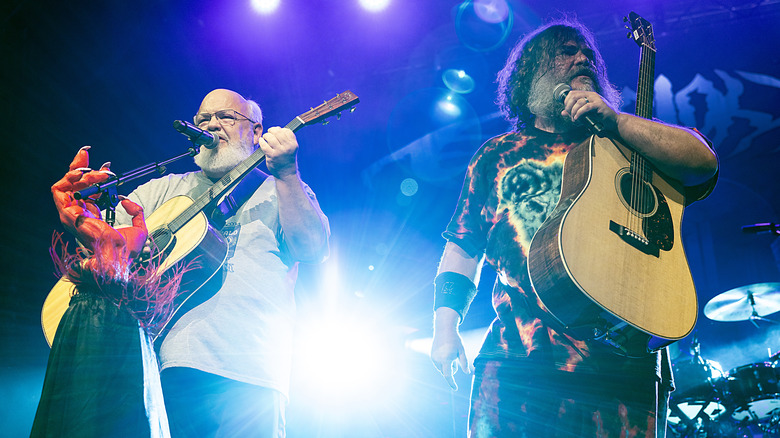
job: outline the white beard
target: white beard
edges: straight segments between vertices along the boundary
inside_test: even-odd
[[[232,140],[228,142],[227,147],[217,147],[212,149],[202,148],[198,154],[194,157],[195,164],[201,168],[208,176],[222,176],[234,168],[252,154],[255,149],[254,145],[248,142],[236,141]]]

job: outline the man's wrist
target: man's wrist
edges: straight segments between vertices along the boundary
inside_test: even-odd
[[[446,327],[453,326],[457,328],[460,321],[460,314],[456,310],[449,307],[442,306],[437,308],[434,312],[434,323],[435,327]]]
[[[441,308],[449,308],[453,310],[458,314],[461,321],[463,320],[473,299],[476,294],[476,286],[471,279],[462,274],[454,272],[443,272],[438,275],[434,281],[434,309],[435,311]]]

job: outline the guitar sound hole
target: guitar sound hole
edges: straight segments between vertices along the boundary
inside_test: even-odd
[[[176,239],[174,234],[167,228],[160,228],[153,231],[150,234],[152,258],[158,263],[166,259],[174,247]]]
[[[658,202],[655,191],[652,185],[644,181],[640,181],[635,185],[634,175],[626,169],[622,169],[616,176],[616,183],[618,194],[623,204],[634,214],[640,217],[647,217],[653,215],[657,208]]]

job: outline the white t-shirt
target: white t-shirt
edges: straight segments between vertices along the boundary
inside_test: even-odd
[[[162,369],[170,367],[190,367],[239,381],[275,389],[288,397],[295,312],[294,292],[298,263],[289,256],[282,243],[283,239],[279,218],[275,180],[270,176],[220,231],[229,243],[226,278],[222,287],[212,298],[183,315],[174,325],[163,341],[159,355]],[[174,174],[150,181],[140,186],[127,197],[142,206],[147,218],[166,201],[181,194],[196,199],[214,184],[201,171],[183,174]],[[130,224],[130,218],[120,206],[116,210],[116,224],[123,225]],[[314,200],[314,195],[306,185],[307,194]]]

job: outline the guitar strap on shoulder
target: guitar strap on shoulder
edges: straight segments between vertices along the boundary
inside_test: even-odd
[[[226,223],[228,219],[235,215],[237,211],[262,184],[267,179],[268,174],[256,168],[245,176],[227,196],[213,210],[210,215],[209,220],[216,229],[221,229]]]

